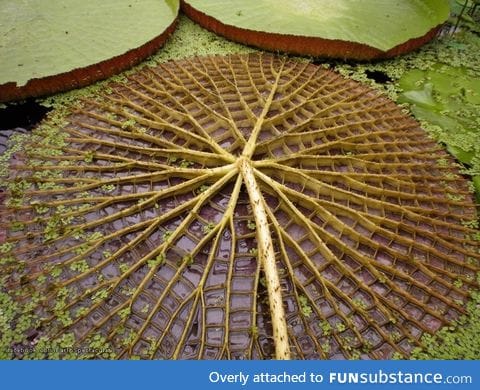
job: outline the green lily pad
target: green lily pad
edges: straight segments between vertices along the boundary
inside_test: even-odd
[[[38,95],[85,85],[96,80],[107,77],[128,67],[153,53],[165,41],[172,29],[178,13],[179,5],[178,0],[105,0],[100,2],[95,0],[67,0],[63,1],[49,0],[36,1],[32,0],[1,0],[0,5],[0,55],[2,59],[0,75],[0,102],[32,95]],[[42,80],[43,83],[35,83],[29,86],[30,80]],[[78,72],[67,77],[72,70]],[[62,79],[53,79],[57,76],[62,76]]]
[[[393,55],[414,49],[433,36],[432,29],[444,22],[449,17],[449,5],[447,0],[406,0],[402,1],[384,0],[380,1],[334,0],[317,1],[313,0],[292,1],[288,0],[243,0],[227,6],[223,0],[182,0],[182,7],[189,16],[205,27],[234,40],[272,50],[290,51],[302,54],[321,55],[336,57],[370,58]]]

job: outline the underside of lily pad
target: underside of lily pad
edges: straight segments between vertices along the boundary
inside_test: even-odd
[[[7,294],[18,309],[8,326],[19,331],[9,347],[24,346],[22,358],[42,357],[38,345],[66,345],[76,350],[94,351],[80,357],[119,358],[208,359],[253,359],[286,358],[313,359],[407,357],[424,333],[433,333],[462,314],[478,269],[478,243],[464,222],[476,219],[476,211],[467,184],[450,157],[392,102],[367,87],[315,65],[274,56],[256,55],[194,58],[143,69],[122,84],[112,84],[106,94],[81,102],[62,123],[46,122],[12,161],[1,213],[2,296]],[[56,357],[73,357],[67,353]]]
[[[393,57],[416,49],[435,37],[441,25],[447,20],[449,13],[448,1],[424,0],[411,0],[399,2],[390,0],[378,1],[336,0],[329,1],[303,0],[294,2],[287,0],[241,0],[227,6],[224,0],[181,0],[182,9],[191,19],[208,29],[231,40],[276,52],[281,51],[295,54],[345,59],[368,60]]]
[[[179,7],[179,0],[144,0],[136,1],[118,0],[102,1],[86,0],[80,1],[70,0],[61,2],[53,0],[33,1],[6,0],[0,3],[0,57],[2,61],[0,68],[0,102],[36,97],[86,86],[109,77],[133,66],[158,50],[174,30]]]

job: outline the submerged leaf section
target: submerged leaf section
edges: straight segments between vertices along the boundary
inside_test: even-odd
[[[480,109],[480,79],[470,76],[468,68],[454,67],[440,63],[427,70],[414,69],[404,74],[398,83],[402,91],[399,97],[399,103],[411,103],[411,109],[417,119],[429,121],[438,134],[438,139],[446,145],[448,151],[469,168],[469,172],[473,177],[473,182],[476,188],[478,200],[480,195],[480,145],[478,141],[480,120],[478,118],[478,113]]]
[[[8,324],[15,330],[25,312],[35,317],[9,340],[9,347],[24,346],[22,357],[43,357],[39,345],[68,345],[58,357],[71,357],[72,350],[89,352],[75,357],[194,359],[333,358],[386,358],[409,355],[413,348],[421,346],[421,334],[432,333],[461,315],[470,288],[476,286],[479,254],[472,223],[476,217],[471,192],[450,157],[392,102],[356,82],[312,64],[266,55],[194,58],[143,69],[124,84],[114,84],[103,96],[83,102],[58,126],[62,131],[52,138],[56,147],[43,150],[41,133],[13,160],[1,217],[4,242],[1,246],[3,294],[20,308],[7,316]]]

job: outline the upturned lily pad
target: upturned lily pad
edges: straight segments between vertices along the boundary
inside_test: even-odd
[[[1,299],[11,307],[1,324],[3,351],[18,345],[23,358],[46,357],[47,346],[68,345],[67,352],[54,357],[72,357],[70,351],[89,351],[73,357],[218,359],[309,358],[391,358],[395,353],[407,357],[421,337],[451,323],[462,313],[480,266],[476,231],[465,223],[476,219],[475,206],[467,184],[446,152],[395,104],[377,92],[321,67],[276,56],[256,55],[194,58],[143,69],[122,84],[111,84],[111,91],[76,104],[63,122],[49,120],[25,143],[25,154],[16,153],[5,188],[7,197],[2,207]]]
[[[449,0],[379,0],[330,0],[326,1],[308,0],[295,1],[285,0],[244,0],[232,2],[221,0],[181,0],[182,8],[187,15],[206,28],[235,41],[274,51],[282,51],[305,55],[360,59],[366,59],[390,57],[410,51],[417,48],[434,37],[438,27],[446,21],[449,15]]]
[[[93,0],[68,0],[64,1],[48,0],[37,1],[29,0],[3,0],[0,5],[0,102],[51,93],[84,86],[117,73],[139,62],[154,52],[162,45],[173,30],[179,7],[178,0],[106,0],[101,2]]]

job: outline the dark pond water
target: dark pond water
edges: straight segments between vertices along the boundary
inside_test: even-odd
[[[8,140],[14,133],[24,133],[35,127],[46,115],[51,110],[48,108],[40,105],[32,99],[21,103],[16,103],[7,104],[5,108],[0,108],[0,154],[4,152],[7,147]]]

